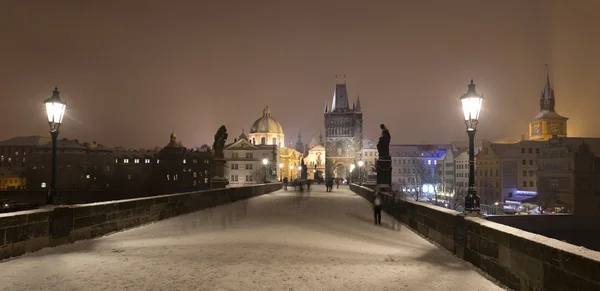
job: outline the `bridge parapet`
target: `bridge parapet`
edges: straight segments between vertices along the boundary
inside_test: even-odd
[[[517,290],[600,290],[600,253],[563,242],[477,217],[470,217],[456,211],[419,202],[400,199],[386,199],[383,206],[384,211],[428,239],[440,245],[462,259],[472,264],[512,289]],[[350,190],[372,202],[373,190],[352,183]]]
[[[54,246],[71,243],[79,240],[90,239],[110,233],[187,213],[258,196],[281,189],[281,183],[272,183],[243,187],[218,189],[184,193],[171,194],[140,198],[47,208],[0,214],[0,260]]]

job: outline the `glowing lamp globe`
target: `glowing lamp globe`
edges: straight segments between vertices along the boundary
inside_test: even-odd
[[[63,119],[66,107],[66,102],[62,101],[59,97],[59,92],[57,88],[55,88],[51,97],[43,101],[46,106],[46,111],[51,131],[57,131]]]
[[[280,163],[279,166],[280,170],[281,169],[284,167],[283,163]]]
[[[267,165],[268,163],[268,158],[267,160],[266,158],[262,160],[263,165]]]
[[[483,94],[478,94],[475,89],[475,85],[472,79],[468,87],[468,91],[459,98],[461,102],[464,116],[465,123],[468,131],[475,131],[476,129],[483,100]]]
[[[365,166],[364,165],[364,160],[363,162],[362,160],[358,162],[358,166],[361,167]]]

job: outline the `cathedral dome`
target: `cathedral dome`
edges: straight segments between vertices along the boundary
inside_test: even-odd
[[[250,133],[283,133],[282,127],[276,120],[272,118],[271,114],[271,110],[267,107],[263,111],[263,116],[254,122],[250,130]]]

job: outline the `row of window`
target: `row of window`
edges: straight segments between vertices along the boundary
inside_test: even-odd
[[[7,160],[7,162],[12,162],[12,158],[10,157],[8,157]],[[0,162],[4,162],[4,160],[5,160],[3,156],[0,158]],[[22,158],[22,163],[25,163],[26,162],[26,158]],[[18,159],[15,159],[16,162],[18,162]]]
[[[245,164],[245,170],[253,170],[253,164]],[[231,169],[233,170],[237,170],[239,169],[239,165],[237,164],[231,164]]]
[[[231,177],[230,181],[236,182],[240,180],[239,179],[238,175],[231,175]],[[246,175],[245,177],[245,181],[248,182],[253,182],[253,176],[251,175]]]
[[[234,159],[239,158],[239,153],[235,152],[232,152],[231,157]],[[245,158],[250,159],[254,158],[253,157],[253,153],[245,153]],[[264,157],[264,154],[263,155]]]
[[[532,148],[528,148],[528,153],[531,154],[533,153],[533,149]],[[539,154],[540,150],[539,148],[535,148],[535,153],[538,154]],[[524,153],[522,154],[526,153],[526,148],[522,148],[521,151],[521,153]]]
[[[137,164],[140,163],[141,160],[136,158],[131,160],[132,162]],[[124,158],[123,161],[123,163],[130,163],[130,159],[126,158]],[[144,163],[148,164],[151,163],[151,159],[144,159]],[[194,164],[198,163],[198,161],[197,159],[193,159],[192,161]],[[203,163],[208,164],[209,162],[209,160],[202,160]],[[184,159],[182,161],[183,164],[186,164],[188,160]],[[119,163],[119,159],[115,159],[115,163]],[[160,163],[160,159],[156,159],[156,163]]]

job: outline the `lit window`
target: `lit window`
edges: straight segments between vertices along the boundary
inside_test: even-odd
[[[11,162],[11,158],[9,156],[8,161],[9,162]]]
[[[150,159],[145,159],[145,163],[150,163]]]
[[[115,163],[118,163],[118,159],[115,159]]]
[[[139,163],[139,159],[134,159],[134,163]]]
[[[41,183],[41,188],[46,188],[46,183],[44,182]]]
[[[183,163],[185,164],[186,163],[186,159],[183,159]]]
[[[166,176],[167,181],[168,180],[170,180],[170,177],[168,173]]]
[[[208,178],[205,178],[204,181],[205,184],[209,183],[208,182]]]
[[[156,162],[157,163],[159,163],[160,162],[158,158]]]
[[[131,174],[128,174],[128,179],[131,180]]]
[[[16,150],[15,155],[17,155],[18,157],[19,153],[18,150],[17,152]]]
[[[86,175],[86,179],[90,179],[90,175]]]
[[[193,172],[193,177],[196,178],[197,177],[197,173],[195,172]]]
[[[129,163],[129,159],[124,159],[124,163]]]
[[[431,165],[431,160],[427,160],[428,165]]]

